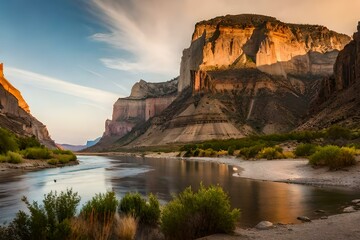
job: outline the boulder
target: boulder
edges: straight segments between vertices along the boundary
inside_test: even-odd
[[[273,228],[273,223],[272,223],[268,221],[262,221],[258,223],[255,227],[257,229],[262,230],[266,230],[272,228]]]

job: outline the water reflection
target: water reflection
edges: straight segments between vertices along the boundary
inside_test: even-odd
[[[214,184],[219,184],[231,197],[232,206],[241,208],[241,219],[240,224],[244,226],[253,226],[258,222],[262,220],[285,223],[296,222],[296,217],[302,215],[315,216],[314,210],[321,209],[334,213],[339,210],[342,204],[360,196],[358,192],[351,192],[332,189],[324,189],[299,185],[256,181],[233,177],[234,171],[233,167],[218,163],[168,159],[160,159],[125,157],[112,157],[80,156],[80,165],[76,166],[29,172],[19,172],[4,174],[0,174],[0,222],[10,220],[18,210],[26,208],[20,199],[24,194],[31,200],[42,201],[43,195],[53,190],[60,191],[72,188],[81,195],[83,203],[91,198],[96,193],[114,190],[120,199],[127,192],[138,192],[145,195],[151,192],[157,194],[162,203],[170,200],[172,195],[178,193],[188,186],[198,189],[200,181],[205,185]]]

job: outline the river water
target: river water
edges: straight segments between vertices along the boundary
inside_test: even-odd
[[[297,223],[297,216],[305,215],[311,218],[320,217],[315,211],[320,209],[329,214],[341,212],[342,208],[353,199],[360,198],[360,192],[356,192],[332,188],[323,188],[293,184],[277,183],[251,180],[233,176],[235,172],[232,166],[210,162],[200,162],[187,160],[169,159],[159,159],[127,157],[79,156],[80,165],[34,171],[13,171],[9,173],[1,172],[0,177],[0,223],[9,222],[15,215],[18,210],[27,210],[20,198],[25,195],[31,201],[41,202],[44,195],[52,191],[64,191],[70,187],[81,196],[81,205],[92,198],[97,193],[103,193],[109,190],[114,190],[119,200],[127,192],[138,192],[144,195],[151,193],[156,193],[161,202],[165,203],[171,199],[173,194],[179,193],[189,185],[196,189],[201,181],[204,185],[219,184],[230,196],[232,206],[241,209],[240,225],[244,227],[252,227],[262,220],[266,220],[276,223]]]

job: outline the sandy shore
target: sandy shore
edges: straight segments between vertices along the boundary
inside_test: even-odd
[[[314,168],[308,165],[308,159],[295,159],[273,160],[245,160],[233,157],[227,157],[211,158],[201,157],[183,158],[192,161],[190,160],[200,161],[209,161],[233,166],[239,169],[235,171],[234,176],[239,177],[259,180],[279,182],[292,183],[321,186],[335,186],[356,189],[360,189],[360,160],[357,156],[358,164],[354,166],[345,168],[338,171],[331,171],[326,167],[318,168]],[[159,158],[169,158],[178,159],[175,153],[153,153],[145,155],[146,157]]]
[[[0,163],[0,174],[3,172],[13,171],[20,170],[33,170],[40,169],[53,168],[66,166],[70,166],[79,164],[79,162],[77,161],[72,161],[66,164],[60,164],[54,165],[48,164],[46,160],[34,160],[24,159],[22,163],[17,164],[7,163]]]
[[[246,229],[236,229],[234,235],[219,234],[201,238],[201,240],[241,240],[246,239],[269,240],[291,240],[295,239],[312,240],[356,240],[360,239],[360,230],[359,226],[360,218],[360,212],[356,212],[352,213],[347,213],[331,216],[324,220],[314,220],[312,222],[294,225],[277,225],[273,228],[268,230]]]

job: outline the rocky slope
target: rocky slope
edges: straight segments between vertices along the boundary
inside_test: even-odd
[[[312,104],[310,119],[299,128],[301,129],[321,129],[336,124],[343,125],[349,127],[354,127],[358,128],[360,125],[360,97],[359,93],[360,89],[360,22],[359,22],[356,33],[354,33],[353,39],[338,55],[334,68],[334,75],[323,80],[321,84],[321,88],[318,96]]]
[[[17,134],[24,136],[34,136],[44,145],[50,148],[56,148],[54,141],[50,137],[45,125],[43,124],[31,115],[28,104],[25,101],[18,90],[4,77],[3,68],[3,64],[0,64],[0,127],[8,129]]]
[[[123,132],[127,132],[131,128],[131,133],[118,141],[116,145],[126,144],[130,146],[156,145],[212,139],[236,138],[255,133],[270,133],[290,131],[296,128],[309,111],[310,103],[316,98],[322,79],[331,75],[337,55],[351,39],[350,37],[330,30],[323,26],[311,25],[288,24],[271,17],[257,15],[246,14],[242,15],[230,15],[196,23],[190,47],[184,50],[181,62],[178,84],[178,96],[162,113],[141,126],[133,124]],[[130,115],[126,111],[119,115],[115,115],[115,119]],[[141,116],[142,110],[130,116]],[[133,111],[140,107],[136,106]]]

